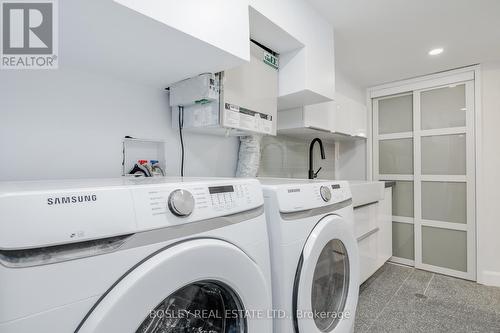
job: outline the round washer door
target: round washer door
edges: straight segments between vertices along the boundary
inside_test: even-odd
[[[264,275],[256,263],[242,251],[230,243],[213,239],[198,239],[184,242],[165,249],[140,264],[120,280],[100,301],[82,323],[77,332],[107,333],[112,332],[162,333],[175,332],[216,332],[221,333],[272,332],[272,321],[266,318],[267,312],[271,307],[271,290]]]
[[[299,333],[328,332],[350,332],[353,326],[359,291],[359,264],[357,242],[353,234],[352,226],[337,215],[330,215],[323,218],[315,227],[309,236],[304,247],[300,264],[297,271],[294,294],[294,324]]]

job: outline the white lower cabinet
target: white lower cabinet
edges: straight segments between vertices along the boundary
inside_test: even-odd
[[[378,252],[378,266],[380,267],[391,258],[392,254],[392,187],[386,187],[384,193],[384,200],[379,201],[378,222],[380,229],[378,236],[379,243]]]
[[[384,199],[379,201],[354,208],[354,224],[355,232],[358,242],[360,261],[360,283],[364,282],[372,275],[392,256],[392,188],[389,187],[384,189]]]
[[[355,234],[358,241],[358,247],[360,259],[360,283],[364,282],[369,277],[378,269],[378,235],[380,231],[378,224],[377,214],[378,210],[378,202],[373,203],[361,206],[354,209]]]

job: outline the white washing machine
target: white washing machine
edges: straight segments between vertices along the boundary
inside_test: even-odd
[[[352,332],[359,291],[359,264],[357,244],[353,228],[353,210],[350,190],[347,182],[335,181],[317,181],[290,179],[277,179],[261,178],[264,194],[270,241],[273,293],[273,305],[276,312],[274,323],[274,333]]]
[[[115,179],[103,180],[0,183],[0,333],[50,332],[112,333],[139,332],[226,332],[272,332],[272,321],[266,312],[272,307],[268,239],[261,186],[257,180],[239,179]]]

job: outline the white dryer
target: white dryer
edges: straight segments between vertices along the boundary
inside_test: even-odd
[[[48,332],[115,333],[136,332],[228,332],[272,333],[272,321],[266,312],[272,307],[268,241],[261,186],[257,180],[239,179],[119,179],[72,181],[0,183],[0,333]]]
[[[359,291],[359,264],[357,242],[354,235],[352,202],[350,190],[347,182],[260,178],[264,194],[270,241],[273,293],[273,305],[275,310],[274,333],[352,332]]]

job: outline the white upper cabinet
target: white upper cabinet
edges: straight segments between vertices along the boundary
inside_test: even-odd
[[[242,59],[249,60],[249,50],[248,37],[249,33],[248,22],[248,3],[244,0],[213,0],[209,1],[189,0],[177,1],[179,0],[114,0],[118,3],[168,26],[200,40]]]
[[[60,14],[60,67],[76,67],[83,70],[96,71],[129,80],[136,81],[161,87],[165,87],[174,82],[206,72],[217,72],[243,64],[250,59],[248,0],[214,0],[210,1],[188,0],[180,1],[168,0],[73,0],[59,2]]]
[[[367,109],[365,105],[337,92],[334,104],[335,106],[334,118],[333,122],[332,131],[352,136],[366,138],[367,136]]]
[[[318,136],[324,139],[339,140],[343,139],[366,138],[367,132],[367,111],[365,105],[341,94],[337,93],[335,101],[311,105],[280,111],[278,117],[278,132],[286,135],[290,135],[306,137]]]
[[[335,104],[332,102],[325,103],[321,103],[307,106],[303,107],[304,126],[312,129],[316,129],[331,132],[334,127],[335,123]]]
[[[73,0],[59,2],[60,18],[60,67],[74,67],[86,71],[93,71],[125,79],[161,87],[166,87],[172,83],[207,72],[217,72],[236,67],[250,60],[250,37],[280,55],[278,109],[285,109],[333,100],[335,87],[333,27],[305,0],[183,0]]]
[[[249,0],[250,8],[250,24],[252,37],[280,54],[279,87],[278,109],[282,110],[334,100],[335,86],[334,45],[333,28],[306,0]],[[256,12],[259,23],[253,26],[252,11]],[[267,28],[262,30],[257,27],[264,27],[262,22],[266,22]]]

